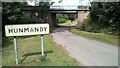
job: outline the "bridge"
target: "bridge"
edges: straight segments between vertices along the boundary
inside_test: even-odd
[[[50,11],[88,11],[90,10],[86,7],[88,6],[84,6],[80,5],[82,6],[78,6],[70,5],[66,6],[62,5],[64,6],[50,6]]]
[[[50,8],[50,12],[53,13],[59,13],[72,14],[77,14],[79,10],[80,11],[88,11],[90,10],[85,7],[78,8],[77,6],[51,6]]]
[[[53,19],[52,22],[56,23],[56,14],[60,13],[61,14],[77,14],[78,16],[78,18],[80,18],[82,13],[86,12],[89,11],[91,11],[85,6],[78,6],[80,7],[73,5],[68,5],[70,6],[63,5],[61,6],[51,6],[50,9],[51,14]],[[83,11],[84,11],[85,12],[83,12]]]
[[[80,12],[83,12],[84,11],[84,12],[90,11],[86,6],[72,6],[70,5],[70,6],[64,6],[64,5],[63,6],[50,6],[50,7],[49,6],[46,6],[44,9],[42,8],[43,6],[26,6],[24,8],[23,11],[30,11],[33,12],[33,15],[35,12],[38,12],[39,15],[39,18],[41,18],[41,16],[44,17],[44,22],[47,22],[50,23],[51,26],[55,26],[56,25],[56,14],[60,13],[60,14],[78,14],[78,19],[80,15]],[[43,13],[40,12],[46,12],[46,13],[44,13],[44,16]],[[48,11],[48,12],[47,11]]]
[[[49,7],[46,6],[45,9],[43,9],[41,8],[44,6],[24,6],[23,10],[26,11],[36,11],[45,10],[47,8],[49,9],[47,10],[52,11],[91,11],[86,7],[88,6],[79,6],[81,7],[75,6],[49,6],[51,7],[47,6]]]

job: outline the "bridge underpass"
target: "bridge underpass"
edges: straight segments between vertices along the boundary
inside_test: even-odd
[[[53,23],[55,24],[52,26],[56,26],[58,22],[57,23],[57,19],[56,15],[59,14],[68,14],[66,15],[73,14],[77,14],[77,11],[63,11],[60,10],[56,11],[50,11],[51,17],[52,24]]]
[[[49,10],[41,9],[41,6],[25,6],[23,10],[24,11],[32,12],[32,13],[34,16],[37,11],[38,15],[38,19],[39,17],[38,22],[41,23],[39,22],[45,23],[46,22],[50,24],[50,26],[56,26],[57,23],[56,18],[56,14],[77,14],[78,18],[80,18],[79,15],[80,17],[80,12],[87,12],[91,11],[84,6],[82,7],[77,8],[79,7],[73,9],[73,7],[76,7],[74,6],[55,6],[45,7]]]
[[[78,8],[78,6],[52,6],[50,7],[51,19],[53,24],[54,22],[54,27],[57,23],[56,18],[56,14],[76,14],[78,17],[79,19],[82,13],[86,13],[90,11],[87,7],[86,9],[86,6],[82,6]]]

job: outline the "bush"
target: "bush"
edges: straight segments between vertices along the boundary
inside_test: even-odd
[[[18,19],[18,23],[27,24],[28,23],[32,23],[30,22],[34,23],[32,22],[36,23],[35,19],[33,18],[23,18],[19,20]]]
[[[100,32],[100,28],[98,26],[91,22],[91,18],[88,18],[84,20],[83,23],[79,24],[80,25],[79,29],[83,31],[91,32],[98,33]]]
[[[86,30],[85,27],[85,23],[82,23],[80,26],[80,30],[85,31]]]
[[[92,28],[90,32],[99,33],[100,33],[100,28],[96,27],[98,28]]]
[[[58,22],[61,23],[65,23],[66,21],[66,19],[59,19]]]

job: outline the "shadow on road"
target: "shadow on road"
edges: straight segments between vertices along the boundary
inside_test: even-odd
[[[69,29],[74,28],[74,26],[57,26],[55,30],[54,29],[53,33],[58,32],[63,32],[67,30],[71,30]]]

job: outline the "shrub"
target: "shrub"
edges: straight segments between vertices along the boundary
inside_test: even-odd
[[[65,23],[66,21],[66,19],[59,19],[58,22],[61,23]]]
[[[88,18],[84,20],[83,23],[79,24],[80,25],[79,28],[80,30],[85,31],[91,32],[98,33],[100,32],[100,28],[95,24],[91,22],[91,18]]]

